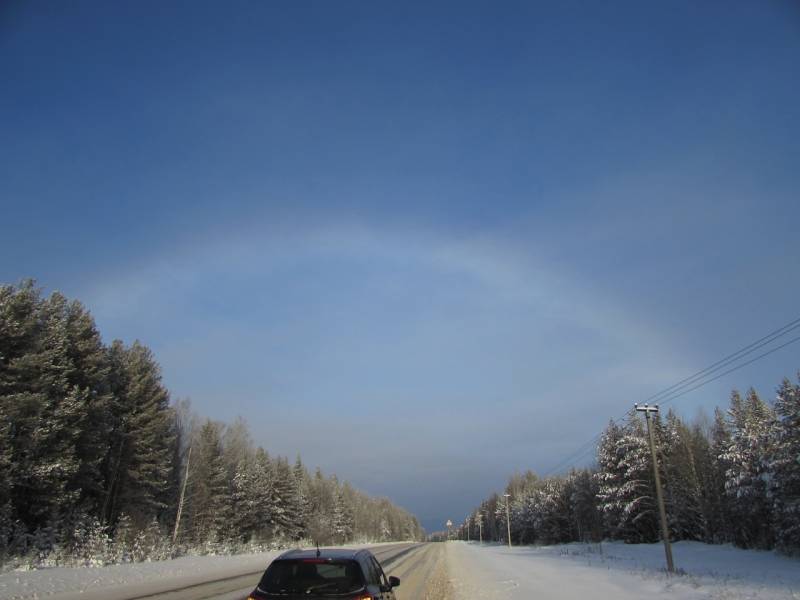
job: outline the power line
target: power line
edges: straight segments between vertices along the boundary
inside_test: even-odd
[[[671,396],[682,388],[686,387],[725,367],[780,338],[794,330],[800,328],[800,319],[797,319],[744,347],[738,351],[731,354],[700,371],[645,399],[643,403],[658,400],[662,403],[661,398]]]
[[[684,395],[735,371],[761,359],[787,346],[800,340],[800,335],[780,345],[765,352],[750,360],[736,366],[694,387],[690,388],[660,402],[662,405],[670,402]]]
[[[666,397],[660,401],[661,405],[671,402],[679,397],[689,393],[722,377],[761,359],[787,346],[800,340],[800,336],[788,341],[761,354],[750,360],[736,366],[698,384],[693,387],[680,391],[670,397]],[[561,461],[544,475],[546,476],[550,475],[594,450],[595,445],[598,443],[602,436],[601,432],[585,443],[567,458]],[[742,358],[753,351],[763,346],[765,344],[755,345],[762,340],[759,340],[745,347],[751,349],[743,354],[740,352],[734,353],[742,355],[737,358]],[[788,332],[798,327],[792,327],[791,329],[787,329],[784,334]],[[719,369],[715,369],[705,374],[708,375]],[[718,361],[715,365],[723,362],[725,359]],[[616,420],[621,420],[626,415],[623,415]],[[703,372],[709,371],[710,367],[707,367]],[[779,335],[769,341],[774,341]],[[671,386],[667,389],[672,389],[676,386]],[[685,380],[693,379],[695,377],[690,377]],[[694,379],[695,383],[699,379]]]
[[[642,403],[649,402],[656,399],[663,405],[719,379],[724,376],[740,369],[800,340],[800,335],[759,355],[710,378],[707,377],[730,365],[796,329],[800,328],[800,318],[794,320],[688,377],[645,399]],[[565,459],[546,472],[544,476],[549,476],[593,450],[603,435],[602,431],[583,444]],[[626,415],[623,415],[616,420],[621,420]]]

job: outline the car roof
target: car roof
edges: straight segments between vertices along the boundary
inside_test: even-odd
[[[312,559],[316,558],[323,559],[354,559],[361,554],[369,554],[369,550],[354,548],[319,548],[319,557],[317,554],[318,550],[315,548],[313,549],[296,549],[290,550],[281,554],[277,559]]]

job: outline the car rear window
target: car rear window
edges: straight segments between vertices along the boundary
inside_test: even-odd
[[[365,587],[360,567],[355,560],[299,559],[285,559],[274,561],[266,571],[258,587],[263,591],[269,594],[303,594],[318,593],[327,595],[348,594]]]

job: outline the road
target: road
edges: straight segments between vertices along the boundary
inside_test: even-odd
[[[443,596],[438,592],[446,583],[446,574],[442,544],[425,544],[403,543],[377,546],[369,548],[383,566],[386,573],[397,576],[401,579],[401,586],[396,589],[397,600],[439,600]],[[256,585],[265,568],[261,568],[257,571],[220,578],[191,585],[185,585],[172,589],[168,581],[157,591],[140,594],[123,593],[115,594],[113,589],[106,589],[104,597],[111,600],[243,600]]]
[[[444,549],[444,544],[438,543],[430,543],[419,546],[409,553],[401,557],[395,562],[390,562],[384,567],[385,573],[397,576],[401,579],[401,585],[394,591],[398,600],[447,600],[449,586]]]

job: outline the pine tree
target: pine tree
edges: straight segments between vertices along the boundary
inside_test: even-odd
[[[344,486],[340,486],[335,478],[332,481],[334,492],[334,501],[332,519],[332,534],[336,543],[341,544],[347,543],[351,539],[354,523],[352,506],[349,501],[347,491]]]
[[[194,448],[198,459],[192,461],[193,467],[190,473],[191,501],[188,506],[191,537],[196,543],[216,543],[224,540],[229,531],[228,526],[230,519],[230,491],[226,475],[226,470],[222,454],[220,424],[207,420],[200,430]]]
[[[695,458],[691,431],[671,409],[667,415],[665,425],[662,430],[663,439],[662,444],[663,469],[665,473],[664,490],[668,523],[671,537],[675,540],[702,540],[706,529],[705,516],[702,509],[702,491]]]
[[[29,280],[19,288],[3,288],[1,312],[4,337],[2,354],[4,363],[0,383],[0,408],[11,424],[10,438],[11,454],[10,466],[11,498],[14,516],[31,529],[42,527],[75,511],[82,491],[73,485],[81,467],[78,451],[82,429],[88,421],[87,402],[90,391],[71,385],[70,378],[74,373],[74,365],[70,359],[66,317],[58,302],[47,302],[41,299],[39,290]]]
[[[607,536],[616,540],[619,536],[619,524],[621,520],[622,506],[618,500],[619,490],[623,482],[623,475],[619,467],[618,448],[618,442],[622,435],[621,429],[612,419],[601,435],[597,450],[597,456],[598,470],[595,476],[598,486],[597,496],[599,509],[603,517],[604,529]]]
[[[658,539],[658,526],[654,495],[654,487],[651,454],[644,425],[635,413],[632,413],[624,427],[619,430],[613,448],[605,450],[601,465],[601,474],[599,495],[603,512],[610,518],[607,522],[611,527],[611,535],[628,542],[651,542]],[[609,443],[601,441],[601,448]]]
[[[161,382],[160,368],[148,348],[136,341],[129,349],[124,349],[118,341],[112,347],[110,361],[113,369],[122,369],[116,376],[122,387],[115,389],[117,417],[114,427],[116,441],[109,454],[110,480],[113,495],[109,510],[110,521],[115,522],[117,515],[124,512],[132,517],[137,526],[145,527],[154,517],[160,516],[174,500],[170,492],[174,489],[172,462],[174,458],[176,437],[174,413],[169,405],[169,393]]]
[[[331,542],[331,528],[333,508],[334,501],[332,492],[329,482],[323,475],[320,469],[317,468],[310,487],[311,492],[310,496],[311,512],[308,530],[312,540],[321,544],[326,544]]]
[[[231,525],[239,541],[246,542],[251,541],[260,522],[260,517],[256,507],[256,503],[259,496],[255,494],[255,482],[256,474],[251,461],[241,460],[234,474],[231,485],[232,520]]]
[[[66,330],[67,354],[71,367],[69,373],[69,384],[74,393],[81,395],[82,411],[87,417],[80,427],[81,431],[76,444],[76,456],[80,467],[68,487],[79,492],[82,507],[93,514],[97,513],[105,495],[106,485],[103,469],[103,462],[107,457],[110,440],[112,397],[109,386],[109,367],[106,351],[92,316],[81,303],[75,300],[68,302],[66,298],[55,292],[47,301],[57,311],[64,315],[64,325]]]
[[[298,522],[298,508],[297,504],[299,495],[297,483],[292,469],[285,458],[279,456],[273,463],[274,476],[273,509],[273,519],[274,535],[278,538],[289,540],[297,540],[300,528]]]
[[[534,493],[532,505],[534,512],[534,523],[537,539],[546,544],[551,544],[569,541],[570,537],[570,529],[568,503],[563,481],[558,478],[548,478],[541,482]]]
[[[253,482],[253,492],[257,497],[254,510],[258,520],[255,530],[255,537],[259,540],[266,540],[272,533],[276,506],[274,501],[275,495],[275,484],[273,464],[266,451],[259,447],[256,451],[254,458],[254,468],[255,476]]]
[[[11,424],[0,411],[0,565],[3,562],[8,552],[13,528],[11,496],[12,473],[11,466],[11,447],[9,443],[11,428]]]
[[[788,551],[800,551],[800,385],[794,385],[785,378],[778,391],[775,406],[777,421],[775,431],[775,445],[769,468],[771,476],[770,486],[775,516],[775,538],[779,547]]]
[[[715,543],[733,542],[734,538],[730,501],[726,493],[727,472],[731,465],[726,457],[731,444],[731,435],[729,426],[722,410],[716,407],[714,419],[710,432],[709,449],[709,459],[705,471],[705,503],[709,517],[709,534],[708,541]]]
[[[310,477],[298,454],[293,470],[297,492],[297,497],[295,502],[296,512],[297,535],[299,539],[307,538],[311,510],[310,487]]]
[[[602,537],[602,520],[597,504],[597,496],[598,490],[597,481],[589,469],[573,470],[568,477],[567,486],[568,499],[570,507],[570,511],[574,524],[575,541],[599,541]]]
[[[264,539],[270,532],[270,525],[274,519],[274,478],[273,469],[267,453],[259,447],[251,459],[240,462],[232,482],[232,523],[239,539],[245,542]]]
[[[774,420],[771,410],[758,396],[752,388],[744,401],[737,392],[732,393],[729,424],[732,439],[721,457],[728,465],[725,486],[734,527],[734,542],[745,548],[770,548],[772,544],[772,517],[771,504],[767,495],[768,466]]]

